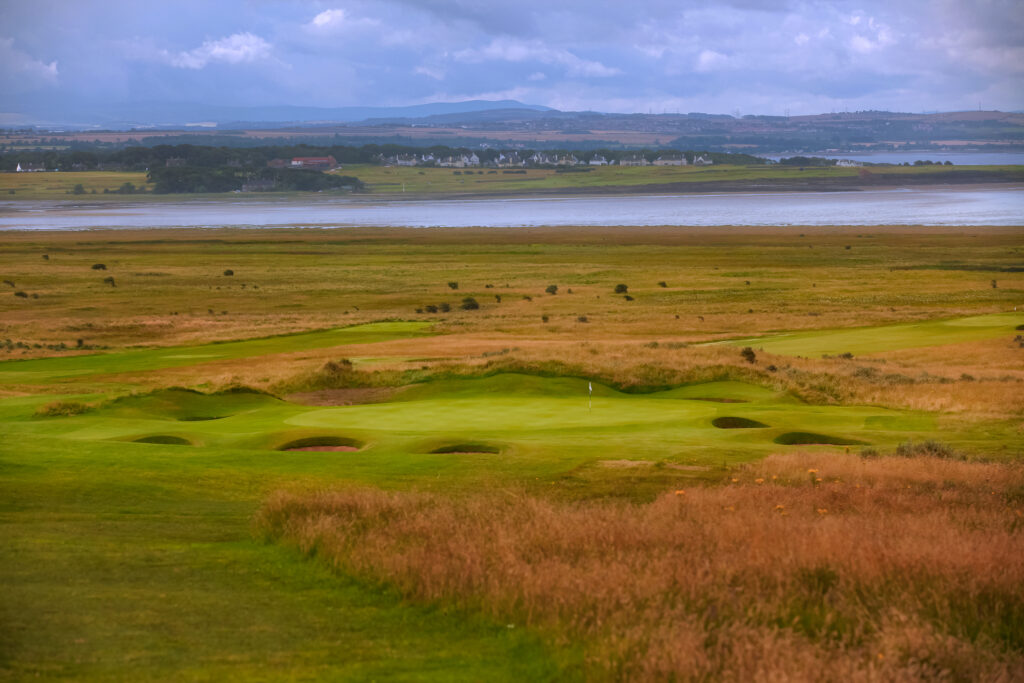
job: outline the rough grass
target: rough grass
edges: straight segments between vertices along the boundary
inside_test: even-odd
[[[358,490],[273,494],[256,520],[261,533],[324,559],[341,572],[381,582],[418,601],[455,605],[542,630],[561,642],[581,642],[587,654],[588,677],[627,680],[1019,680],[1024,674],[1024,475],[1020,466],[968,463],[924,456],[872,459],[849,456],[797,454],[769,458],[738,473],[723,485],[668,492],[649,505],[567,504],[509,491],[493,491],[460,497]]]

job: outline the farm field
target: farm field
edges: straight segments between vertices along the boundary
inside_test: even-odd
[[[909,167],[883,165],[864,168],[723,165],[698,167],[626,167],[612,166],[575,168],[571,173],[551,169],[471,169],[392,167],[364,164],[348,164],[337,173],[357,177],[365,183],[368,194],[459,195],[510,195],[544,192],[588,193],[597,192],[676,192],[728,190],[752,191],[835,189],[851,189],[861,186],[893,187],[902,185],[1024,182],[1024,174],[1019,166],[958,166],[928,165]],[[153,195],[145,172],[82,171],[77,172],[0,173],[0,198],[16,200],[125,201],[126,195],[115,193],[125,182],[146,190],[145,194],[128,195],[130,201],[160,202],[190,197],[209,199],[219,197],[233,199],[282,195],[315,197],[314,193],[233,193],[190,195]],[[72,193],[77,184],[82,184],[83,194]]]
[[[594,680],[687,678],[1014,679],[1024,673],[1024,242],[1021,228],[839,228],[343,230],[11,232],[0,240],[0,419],[0,583],[0,675],[18,679]]]
[[[690,185],[702,191],[713,191],[717,184],[722,189],[772,190],[774,183],[782,190],[811,189],[833,183],[849,185],[896,185],[925,182],[933,183],[984,182],[986,176],[993,182],[1024,180],[1024,175],[1018,166],[953,166],[931,165],[911,167],[879,166],[864,168],[723,165],[672,167],[668,166],[632,167],[609,166],[583,167],[567,172],[550,169],[471,169],[392,167],[369,165],[349,165],[339,172],[359,177],[372,193],[444,193],[448,194],[535,193],[541,191],[599,191],[603,189],[625,191],[687,191]]]

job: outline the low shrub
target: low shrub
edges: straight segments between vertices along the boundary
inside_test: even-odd
[[[88,404],[75,401],[54,401],[41,406],[33,413],[38,417],[46,417],[69,416],[78,415],[92,410],[95,406]]]
[[[901,443],[897,446],[896,455],[902,457],[916,457],[923,456],[956,460],[966,460],[966,455],[958,451],[949,445],[935,440],[930,439],[920,442],[909,441]]]

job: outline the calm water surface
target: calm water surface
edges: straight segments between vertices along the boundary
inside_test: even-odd
[[[603,226],[826,225],[1024,225],[1024,186],[959,189],[908,189],[858,192],[734,194],[516,198],[457,200],[418,200],[351,198],[204,200],[169,203],[77,204],[66,202],[0,202],[0,229],[48,230],[63,229],[203,227],[324,227],[343,226],[457,227]]]

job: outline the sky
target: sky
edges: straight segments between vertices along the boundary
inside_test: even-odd
[[[98,103],[111,104],[199,102],[214,105],[259,106],[389,106],[475,99],[510,99],[567,110],[793,115],[870,109],[913,112],[976,109],[1024,110],[1024,5],[1018,0],[866,0],[857,2],[790,0],[394,0],[309,2],[300,0],[130,0],[0,0],[0,125],[31,109],[56,120]]]

